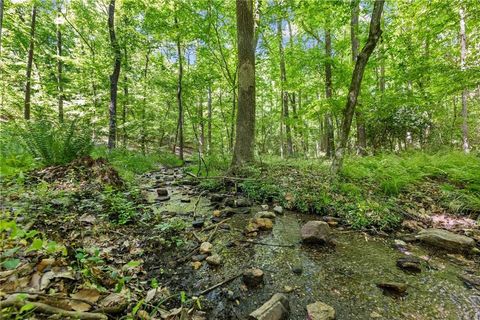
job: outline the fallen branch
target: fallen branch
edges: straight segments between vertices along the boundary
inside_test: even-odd
[[[53,295],[42,293],[37,292],[17,291],[14,291],[10,292],[5,292],[10,295],[19,294],[25,294],[43,297],[59,299],[64,300],[76,301],[88,304],[91,306],[94,306],[94,304],[86,300],[64,296]]]
[[[36,312],[44,313],[49,314],[55,314],[66,318],[68,317],[76,319],[97,320],[97,319],[104,320],[108,320],[107,315],[99,313],[95,313],[74,311],[69,311],[51,306],[46,304],[37,302],[33,302],[26,300],[20,300],[17,295],[11,295],[5,300],[0,302],[0,310],[5,308],[14,307],[21,308],[27,305],[33,306]]]
[[[294,248],[295,246],[295,245],[275,244],[261,242],[246,240],[236,240],[243,243],[249,243],[253,244],[269,246],[278,247],[285,247]]]
[[[194,205],[193,212],[193,218],[195,219],[197,208],[201,198],[203,194],[205,194],[206,191],[202,191],[198,196],[197,200]]]
[[[226,218],[228,219],[225,219],[217,223],[218,224],[211,225],[201,230],[201,232],[208,231],[215,228],[229,220],[230,220],[230,218]]]
[[[243,274],[238,274],[234,276],[223,281],[208,288],[202,291],[197,294],[196,295],[196,296],[200,296],[206,294],[211,291],[217,288],[234,280],[241,276]]]

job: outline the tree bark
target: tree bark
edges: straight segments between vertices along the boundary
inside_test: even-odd
[[[335,174],[342,169],[343,161],[348,141],[352,120],[359,92],[360,92],[364,71],[370,56],[374,50],[382,32],[381,27],[381,17],[385,0],[376,0],[374,6],[370,23],[369,34],[367,41],[361,52],[357,57],[352,77],[346,104],[343,113],[343,119],[340,140],[340,145],[335,154],[332,164],[332,170]]]
[[[238,109],[236,125],[236,136],[232,162],[232,167],[237,167],[250,162],[254,161],[255,118],[255,46],[254,27],[253,0],[236,0],[237,39],[238,59],[239,64],[238,77]]]
[[[3,20],[4,4],[4,0],[0,0],[0,55],[1,57],[2,43],[2,38]]]
[[[462,116],[463,120],[462,125],[462,148],[465,153],[469,153],[470,149],[468,137],[468,120],[467,97],[468,92],[465,87],[462,92]],[[463,7],[460,7],[459,11],[460,19],[460,32],[461,54],[461,71],[465,70],[467,51],[465,12]]]
[[[208,107],[207,115],[208,119],[207,128],[207,151],[210,155],[212,148],[212,92],[211,85],[209,85],[208,88],[208,94],[207,109]]]
[[[25,96],[24,101],[24,116],[25,120],[29,120],[31,111],[31,77],[33,62],[34,53],[35,37],[36,18],[37,12],[37,8],[34,2],[32,9],[31,17],[30,40],[27,63],[26,72]]]
[[[281,93],[282,117],[282,123],[285,127],[286,139],[286,156],[289,157],[293,155],[292,139],[291,130],[289,120],[289,108],[288,104],[289,100],[289,95],[286,89],[286,80],[287,82],[286,72],[285,57],[283,44],[283,40],[282,19],[278,17],[277,24],[277,38],[279,47],[280,67],[281,89]]]
[[[330,29],[325,30],[325,47],[326,53],[325,76],[325,89],[327,101],[332,98],[332,67],[331,63],[332,59],[331,34]],[[332,116],[331,111],[327,111],[327,113],[325,116],[325,137],[326,157],[333,157],[335,149],[334,142],[334,132]]]
[[[184,118],[184,114],[182,97],[183,65],[183,59],[181,46],[180,31],[178,20],[177,16],[175,16],[175,23],[177,30],[177,36],[176,43],[177,47],[178,63],[178,71],[177,94],[178,116],[178,128],[179,150],[179,157],[183,162],[184,158],[184,137],[183,130]]]
[[[62,48],[62,38],[61,25],[57,22],[57,30],[56,34],[57,38],[57,79],[58,101],[58,117],[61,124],[64,120],[64,101],[63,78],[63,71]],[[59,13],[61,9],[59,2],[57,3],[57,9]],[[58,13],[57,18],[61,17]]]
[[[119,80],[121,64],[121,51],[116,37],[115,28],[115,0],[110,0],[108,12],[108,26],[111,45],[114,56],[114,60],[113,71],[110,77],[110,95],[109,118],[109,125],[108,148],[112,149],[116,147],[116,120],[117,98],[118,80]]]
[[[123,133],[122,138],[122,144],[124,148],[126,148],[127,142],[127,131],[126,126],[128,110],[129,98],[128,76],[129,67],[128,60],[127,47],[125,43],[124,50],[124,58],[125,62],[124,81],[123,79],[124,85],[124,98],[122,112],[122,129]]]

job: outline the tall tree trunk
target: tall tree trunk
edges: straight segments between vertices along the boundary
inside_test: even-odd
[[[360,0],[352,0],[351,3],[352,8],[351,21],[351,42],[352,60],[353,64],[355,64],[359,49],[358,30],[358,26],[360,6]],[[364,120],[361,112],[357,109],[355,113],[356,122],[357,126],[357,140],[358,154],[362,156],[366,155],[366,133]]]
[[[364,71],[370,56],[374,50],[382,32],[381,27],[381,17],[385,0],[376,0],[374,6],[370,24],[369,35],[366,43],[361,52],[357,57],[352,77],[346,104],[343,114],[343,119],[340,140],[340,145],[336,152],[332,165],[332,170],[335,174],[342,169],[343,161],[348,141],[352,121],[359,92],[360,92]]]
[[[325,33],[326,64],[325,67],[325,89],[327,101],[332,98],[332,61],[331,33],[329,28],[327,29]],[[331,111],[327,111],[325,118],[325,129],[326,157],[333,157],[335,149],[334,144],[334,132],[333,121]]]
[[[124,59],[125,63],[124,80],[124,88],[123,86],[124,91],[124,95],[122,113],[122,129],[123,133],[122,138],[122,144],[126,149],[127,141],[127,130],[126,126],[128,110],[129,100],[129,96],[128,75],[129,67],[128,60],[127,47],[125,43],[124,50]]]
[[[34,53],[35,35],[36,18],[37,10],[36,4],[34,2],[32,9],[31,17],[30,40],[26,72],[25,98],[24,99],[24,117],[26,120],[30,120],[31,98],[31,77],[33,62]]]
[[[56,34],[57,38],[57,79],[58,101],[58,113],[59,121],[63,124],[64,118],[64,107],[63,72],[62,48],[62,39],[61,24],[57,22],[57,30]],[[57,3],[57,9],[59,13],[56,15],[59,19],[60,15],[61,8],[59,3]]]
[[[212,150],[212,92],[211,85],[209,85],[208,90],[208,94],[207,109],[208,107],[207,115],[208,119],[207,126],[207,152],[210,154]]]
[[[114,56],[114,62],[113,71],[110,77],[110,95],[109,118],[109,125],[108,148],[111,149],[115,148],[116,144],[116,118],[117,96],[118,82],[120,74],[121,62],[121,52],[116,38],[115,27],[115,0],[110,0],[108,14],[108,26],[111,45]]]
[[[140,128],[141,136],[141,146],[143,154],[145,154],[147,148],[146,143],[147,139],[145,127],[146,127],[145,121],[146,115],[147,104],[148,84],[148,74],[150,58],[150,48],[148,48],[145,57],[145,63],[143,75],[144,79],[143,92],[143,98],[141,114],[141,130]]]
[[[2,42],[2,38],[3,20],[4,4],[4,0],[0,0],[0,55],[1,57]]]
[[[281,125],[285,125],[286,141],[286,156],[288,157],[292,156],[293,152],[292,139],[291,130],[289,120],[289,108],[288,104],[289,100],[289,95],[286,89],[286,80],[287,82],[286,72],[285,57],[283,44],[283,40],[282,19],[278,17],[277,24],[277,38],[279,47],[280,65],[281,91],[281,98],[282,111],[283,115],[282,120],[283,120]]]
[[[182,161],[184,160],[184,137],[183,130],[184,118],[184,114],[182,96],[182,90],[183,68],[183,58],[181,46],[180,31],[178,23],[178,19],[175,15],[175,24],[178,32],[176,42],[177,47],[178,63],[178,72],[177,93],[178,115],[178,128],[179,150],[179,156]]]
[[[232,167],[237,167],[254,160],[255,122],[255,44],[254,31],[253,0],[236,0],[237,36],[238,60],[239,64],[238,77],[238,109],[236,125],[236,136],[232,162]]]
[[[470,153],[470,148],[468,138],[468,120],[467,97],[468,92],[465,87],[462,92],[462,116],[463,120],[462,127],[462,148],[465,153]],[[460,7],[459,11],[460,19],[460,32],[461,54],[461,71],[465,70],[467,52],[465,14],[464,8]]]
[[[199,96],[200,98],[198,111],[199,123],[199,143],[200,145],[199,150],[202,156],[206,149],[205,146],[205,124],[204,120],[203,101],[203,97],[201,93]]]

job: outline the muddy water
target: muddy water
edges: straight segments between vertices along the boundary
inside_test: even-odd
[[[449,319],[480,320],[480,291],[466,287],[458,277],[468,269],[479,270],[478,264],[467,266],[455,263],[446,256],[412,244],[408,253],[430,260],[423,264],[421,274],[407,274],[395,266],[396,260],[405,254],[393,247],[393,239],[379,238],[356,232],[335,232],[337,244],[334,249],[302,246],[300,242],[300,228],[303,222],[316,218],[289,212],[276,218],[272,232],[263,232],[253,240],[270,244],[289,245],[293,247],[280,247],[237,242],[245,239],[241,232],[250,218],[259,210],[252,209],[252,215],[237,214],[230,219],[230,230],[219,230],[213,242],[214,252],[220,254],[224,264],[218,268],[212,268],[205,263],[199,270],[193,271],[188,261],[174,273],[182,278],[180,287],[191,296],[200,291],[237,274],[249,267],[260,267],[265,273],[265,284],[259,289],[245,290],[239,278],[205,295],[202,305],[208,309],[209,319],[243,319],[270,298],[274,293],[285,291],[285,285],[295,289],[287,294],[291,309],[290,319],[306,319],[306,305],[319,300],[335,308],[338,319]],[[170,188],[171,200],[163,204],[159,209],[178,212],[178,216],[188,216],[198,198],[194,195],[189,195],[180,188]],[[387,281],[408,283],[408,296],[397,298],[385,295],[375,284]],[[211,215],[208,199],[201,197],[197,209],[197,217],[204,217],[207,222]],[[192,198],[190,203],[180,202],[187,197]]]

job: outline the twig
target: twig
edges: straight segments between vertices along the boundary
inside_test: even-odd
[[[77,301],[88,304],[91,306],[94,306],[94,304],[86,300],[74,298],[63,296],[50,295],[48,294],[36,292],[18,291],[13,291],[11,292],[7,292],[5,293],[10,295],[15,294],[23,294],[34,295],[43,297],[47,297],[52,298],[66,300]]]
[[[11,307],[15,307],[20,308],[24,307],[25,305],[29,305],[34,307],[36,311],[43,313],[52,314],[57,314],[63,317],[68,318],[92,320],[98,320],[96,319],[104,320],[108,320],[107,315],[99,313],[94,313],[74,311],[69,311],[51,306],[43,303],[27,301],[28,300],[19,300],[17,295],[12,295],[4,301],[0,301],[0,309]]]
[[[207,191],[202,191],[199,195],[195,204],[194,203],[193,213],[193,217],[194,219],[196,215],[196,211],[202,195]]]
[[[230,218],[226,218],[228,219],[225,219],[217,223],[218,224],[211,225],[201,230],[201,232],[208,231],[215,228],[219,225],[224,223],[229,220],[230,220]]]
[[[245,243],[249,243],[261,245],[277,247],[286,247],[293,248],[296,246],[292,244],[292,245],[277,244],[273,244],[261,242],[245,240],[237,240],[237,241]]]
[[[196,296],[200,296],[205,294],[219,287],[236,279],[242,275],[243,274],[238,274],[234,276],[223,281],[208,288],[202,291],[197,294],[196,295]]]
[[[194,237],[195,237],[197,241],[201,243],[204,242],[194,231],[193,233],[192,233]]]

